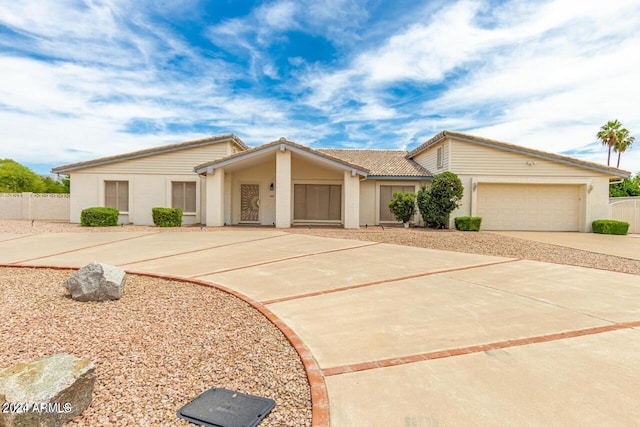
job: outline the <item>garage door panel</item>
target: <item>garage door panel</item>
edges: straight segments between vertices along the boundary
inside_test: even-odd
[[[544,185],[522,184],[492,184],[480,183],[477,188],[477,215],[483,218],[482,225],[483,230],[525,230],[548,231],[579,231],[580,194],[578,185]]]

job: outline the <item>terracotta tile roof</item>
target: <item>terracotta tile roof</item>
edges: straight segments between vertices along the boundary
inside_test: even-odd
[[[457,132],[445,130],[439,133],[422,144],[407,154],[407,158],[411,159],[432,146],[447,138],[457,139],[466,142],[474,143],[523,154],[530,155],[562,163],[607,173],[611,173],[616,176],[625,177],[629,177],[631,172],[600,164],[577,159],[575,158],[516,145]]]
[[[240,138],[233,134],[226,134],[197,140],[155,147],[117,155],[109,156],[91,160],[68,164],[56,167],[52,169],[52,173],[63,173],[79,169],[101,165],[142,157],[185,149],[205,145],[228,141],[232,142],[241,150],[247,150],[248,148],[244,142]]]
[[[351,163],[360,165],[370,170],[369,176],[387,176],[410,177],[429,177],[433,176],[429,171],[425,169],[413,160],[407,157],[407,152],[402,150],[383,150],[361,149],[318,149],[316,150]]]

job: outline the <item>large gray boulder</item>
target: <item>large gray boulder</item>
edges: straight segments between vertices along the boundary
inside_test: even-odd
[[[64,285],[71,293],[72,298],[79,301],[101,301],[118,299],[123,295],[125,285],[126,273],[118,267],[96,262],[93,262],[80,269],[67,280]]]
[[[20,364],[0,370],[0,403],[3,409],[0,413],[0,427],[29,427],[33,426],[50,427],[60,426],[82,413],[91,403],[96,376],[94,364],[89,360],[78,358],[70,354],[60,353],[29,362]]]

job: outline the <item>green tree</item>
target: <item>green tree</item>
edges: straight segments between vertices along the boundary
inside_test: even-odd
[[[409,222],[415,213],[416,209],[416,195],[411,192],[395,192],[393,195],[389,205],[390,210],[398,221],[405,223]]]
[[[630,135],[629,131],[625,128],[620,128],[616,134],[616,140],[613,149],[618,153],[617,164],[616,168],[620,168],[620,161],[621,153],[624,152],[631,147],[635,140],[635,138]]]
[[[450,213],[458,207],[463,194],[463,185],[457,175],[451,172],[445,172],[435,176],[433,180],[430,189],[423,185],[417,193],[417,204],[421,215],[426,225],[430,227],[442,228],[448,223]]]
[[[45,186],[45,193],[69,193],[67,186],[62,182],[57,181],[47,176],[43,176],[42,180]]]
[[[609,197],[629,197],[640,196],[640,174],[636,174],[633,178],[625,178],[621,183],[615,184],[610,185],[609,190]]]
[[[610,166],[610,161],[611,151],[614,147],[616,143],[617,139],[617,134],[621,128],[621,123],[617,120],[612,121],[608,121],[605,125],[603,125],[600,129],[596,135],[598,139],[602,142],[602,145],[608,147],[608,154],[607,165]]]
[[[29,168],[10,159],[0,159],[0,192],[14,192],[18,193],[23,192],[46,193],[70,193],[69,177],[62,177],[62,183],[47,176],[42,176],[37,174]]]
[[[29,192],[40,193],[45,192],[46,186],[41,177],[29,168],[18,163],[10,159],[0,159],[0,192]]]

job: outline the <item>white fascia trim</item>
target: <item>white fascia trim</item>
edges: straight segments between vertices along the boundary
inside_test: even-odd
[[[257,150],[253,152],[240,155],[236,157],[218,162],[213,165],[201,167],[194,170],[199,174],[207,172],[212,168],[215,169],[224,167],[244,160],[253,158],[274,151],[281,150],[282,146],[294,153],[326,163],[343,170],[355,171],[356,174],[366,177],[367,176],[367,172],[342,163],[325,157],[309,151],[285,144],[272,145],[272,146]]]

